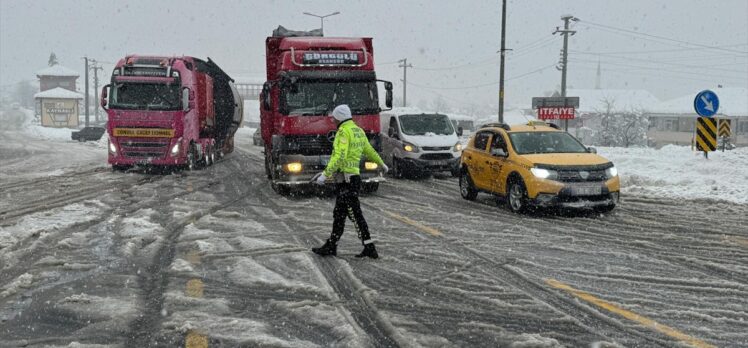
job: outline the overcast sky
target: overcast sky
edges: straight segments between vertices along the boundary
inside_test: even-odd
[[[398,97],[402,89],[402,69],[397,67],[397,59],[406,58],[414,67],[408,70],[408,104],[434,100],[439,95],[457,109],[498,104],[501,1],[428,1],[424,0],[374,1],[287,1],[121,0],[117,1],[79,0],[40,1],[0,0],[0,85],[7,89],[20,80],[36,80],[35,72],[46,67],[49,53],[55,52],[61,64],[83,73],[83,55],[107,62],[104,74],[108,77],[113,63],[126,54],[192,55],[212,58],[237,80],[264,80],[264,38],[280,24],[292,29],[311,29],[319,27],[319,19],[301,14],[306,11],[322,15],[337,11],[342,13],[325,19],[325,36],[373,36],[378,77],[394,82]],[[505,95],[510,105],[528,105],[531,97],[559,88],[561,73],[555,68],[562,45],[561,37],[550,34],[562,24],[561,15],[572,14],[581,20],[572,26],[578,32],[570,38],[568,88],[595,88],[597,61],[602,67],[601,88],[646,89],[663,100],[718,86],[748,87],[748,0],[626,0],[568,0],[516,0],[507,2],[507,47],[515,50],[507,54]]]

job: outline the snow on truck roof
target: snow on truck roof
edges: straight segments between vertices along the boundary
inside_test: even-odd
[[[79,93],[68,90],[60,87],[56,87],[56,88],[37,93],[34,96],[35,99],[43,98],[54,99],[83,99],[83,95]]]
[[[62,66],[58,64],[44,69],[40,70],[36,73],[37,77],[48,76],[71,77],[76,77],[80,76],[79,73],[69,68]]]

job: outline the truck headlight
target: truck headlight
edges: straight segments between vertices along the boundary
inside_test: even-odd
[[[303,167],[301,163],[297,162],[294,162],[286,164],[286,170],[291,173],[297,173],[301,172]]]
[[[115,144],[110,141],[109,142],[109,152],[114,155],[118,154],[117,153],[117,149],[115,145]]]
[[[366,170],[375,170],[378,168],[378,164],[376,163],[367,161],[364,166]]]
[[[453,150],[454,152],[458,152],[462,151],[463,147],[461,143],[458,142],[458,143],[454,145]]]
[[[608,179],[613,178],[617,176],[618,175],[617,168],[614,166],[613,166],[609,168],[605,170],[605,172]]]
[[[403,149],[408,152],[411,152],[416,153],[419,151],[417,146],[407,143],[403,143]]]
[[[542,168],[533,167],[531,170],[532,174],[537,178],[553,180],[557,178],[558,173],[556,171]]]
[[[171,156],[177,156],[180,152],[180,143],[182,142],[177,142],[171,149],[170,154],[171,152]]]

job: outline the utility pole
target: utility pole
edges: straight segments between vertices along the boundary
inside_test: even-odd
[[[566,84],[567,68],[568,46],[568,35],[574,35],[577,31],[570,30],[569,25],[570,21],[578,21],[579,19],[571,15],[565,15],[560,18],[564,21],[564,29],[560,29],[557,27],[553,34],[558,33],[564,37],[563,44],[561,67],[562,74],[561,89],[561,96],[566,98]],[[564,120],[564,125],[565,131],[568,131],[568,120]]]
[[[407,106],[406,100],[407,78],[407,68],[412,68],[412,64],[408,64],[407,62],[407,58],[405,58],[400,60],[397,62],[402,64],[398,65],[398,67],[403,67],[403,107]]]
[[[99,122],[99,110],[98,99],[99,101],[98,92],[99,82],[98,77],[98,73],[97,75],[98,70],[103,70],[103,69],[100,65],[99,66],[97,61],[92,59],[93,64],[90,68],[93,70],[94,74],[94,90],[95,96],[94,100],[95,110],[95,121],[98,126]]]
[[[85,107],[85,127],[89,127],[89,60],[87,56],[82,57],[85,61],[85,95],[84,93],[85,101],[84,100]]]
[[[506,52],[505,43],[506,19],[506,0],[502,0],[502,14],[501,37],[500,60],[500,80],[499,103],[499,110],[498,119],[499,123],[504,123],[504,89],[505,67],[505,50]]]

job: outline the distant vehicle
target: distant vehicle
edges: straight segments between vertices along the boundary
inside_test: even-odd
[[[454,176],[459,176],[459,166],[462,147],[458,137],[462,135],[462,127],[455,129],[448,116],[436,113],[426,113],[414,108],[396,108],[381,114],[380,122],[382,129],[382,158],[388,166],[393,176],[433,174],[440,172],[449,172]]]
[[[100,140],[103,135],[106,131],[106,128],[102,127],[85,127],[79,131],[75,131],[71,133],[72,140],[76,140],[81,142],[90,141],[96,141]]]
[[[161,57],[132,55],[120,60],[114,68],[110,84],[102,88],[101,103],[108,113],[109,153],[108,161],[114,169],[125,169],[137,164],[196,167],[211,165],[218,158],[233,151],[234,146],[233,137],[242,121],[242,101],[232,79],[209,58],[207,62],[193,57]]]
[[[346,104],[351,108],[355,123],[364,130],[370,142],[377,151],[381,151],[379,135],[380,131],[379,118],[380,109],[377,82],[383,82],[386,92],[385,107],[392,108],[392,82],[377,80],[374,68],[374,58],[372,38],[323,38],[320,31],[305,32],[291,31],[279,26],[266,41],[266,67],[267,79],[260,95],[261,133],[265,148],[265,170],[272,187],[278,194],[287,194],[291,186],[308,184],[313,176],[324,169],[330,159],[336,127],[330,113],[337,105]],[[382,178],[375,162],[361,161],[362,192],[375,192]]]
[[[258,146],[264,146],[264,143],[262,139],[261,133],[261,129],[259,128],[257,128],[255,132],[253,134],[253,145]]]
[[[616,167],[608,160],[596,154],[595,148],[588,148],[571,135],[551,125],[537,121],[522,125],[488,124],[480,128],[471,138],[462,156],[459,185],[462,198],[473,201],[480,191],[506,197],[509,209],[520,214],[532,206],[552,206],[572,208],[591,208],[603,212],[613,210],[620,198],[620,182]]]

